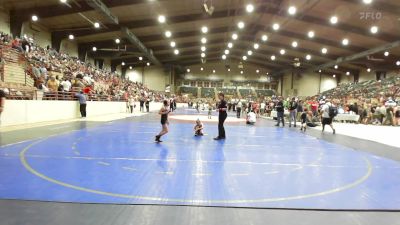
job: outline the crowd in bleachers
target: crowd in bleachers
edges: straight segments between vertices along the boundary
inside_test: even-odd
[[[166,97],[162,94],[151,90],[142,84],[137,82],[132,82],[122,78],[116,73],[106,69],[100,69],[86,62],[81,61],[77,58],[62,52],[58,52],[48,46],[45,48],[41,47],[34,43],[33,39],[27,37],[21,38],[13,38],[9,35],[4,33],[0,33],[0,45],[10,47],[17,50],[24,55],[28,65],[26,69],[28,74],[35,80],[35,87],[43,91],[47,96],[59,92],[83,91],[94,98],[98,98],[110,100],[126,100],[131,96],[138,98],[148,98],[152,101],[161,101]]]
[[[357,83],[351,83],[341,84],[335,88],[321,93],[322,97],[331,99],[337,106],[340,112],[338,113],[359,115],[361,120],[357,121],[364,124],[376,124],[380,125],[384,124],[389,125],[400,125],[400,77],[393,76],[392,77],[380,80],[370,80]]]

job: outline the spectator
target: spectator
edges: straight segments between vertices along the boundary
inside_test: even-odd
[[[80,106],[80,111],[82,118],[85,118],[86,116],[86,112],[87,102],[86,104],[87,99],[86,95],[82,92],[84,91],[80,91],[80,92],[75,94],[76,97],[78,98]]]

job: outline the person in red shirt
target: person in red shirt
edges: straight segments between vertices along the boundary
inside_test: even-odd
[[[88,94],[90,94],[92,90],[91,86],[87,86],[83,89],[83,93]]]
[[[314,99],[310,102],[311,108],[311,110],[314,116],[316,116],[318,111],[319,103]]]

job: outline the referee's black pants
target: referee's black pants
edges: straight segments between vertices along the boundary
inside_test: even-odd
[[[219,113],[218,132],[219,134],[218,137],[221,138],[226,138],[224,126],[224,123],[227,117],[227,113],[226,112],[223,112]]]

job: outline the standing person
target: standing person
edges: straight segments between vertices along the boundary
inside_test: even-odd
[[[140,112],[144,112],[144,98],[143,95],[140,99]]]
[[[159,111],[160,116],[161,114],[161,120],[162,130],[159,134],[155,136],[155,142],[159,143],[162,142],[160,139],[162,136],[168,133],[168,124],[169,126],[168,117],[169,112],[170,114],[169,105],[169,101],[164,99],[162,108]]]
[[[239,99],[238,103],[237,101],[236,112],[237,118],[240,118],[241,116],[242,107],[242,103],[240,99]]]
[[[4,110],[6,95],[4,91],[0,89],[0,125],[1,123],[1,115]]]
[[[326,99],[326,103],[322,106],[321,112],[322,120],[322,132],[324,132],[326,124],[327,126],[328,124],[331,128],[333,132],[334,135],[336,131],[333,126],[333,119],[335,115],[334,114],[333,110],[333,106],[329,99]]]
[[[275,107],[277,112],[277,124],[275,126],[279,127],[280,125],[281,120],[282,122],[283,127],[285,126],[284,117],[284,107],[283,100],[281,96],[278,97],[278,102],[277,102]]]
[[[302,112],[300,116],[301,125],[301,129],[300,130],[305,132],[307,127],[307,115],[308,111],[307,113],[308,109],[306,108],[305,107],[303,111],[302,109]]]
[[[147,97],[145,104],[147,113],[148,112],[149,112],[150,103],[150,99],[148,98]]]
[[[136,105],[135,104],[135,100],[133,96],[131,95],[128,100],[129,108],[130,109],[130,113],[133,113],[133,109],[134,109]]]
[[[87,102],[86,104],[87,99],[85,93],[84,95],[83,91],[79,91],[81,92],[75,94],[75,95],[78,99],[80,104],[80,111],[82,118],[85,118],[86,116],[86,112]]]
[[[208,108],[208,119],[212,119],[212,105],[213,104],[209,103]]]
[[[299,100],[297,104],[297,111],[296,109],[297,113],[297,119],[298,121],[302,120],[300,118],[302,114],[302,113],[304,110],[303,101],[301,100]]]
[[[214,138],[214,140],[221,140],[226,138],[225,130],[224,127],[224,123],[227,117],[227,103],[224,98],[224,94],[219,92],[218,97],[220,101],[218,105],[217,110],[219,112],[218,133],[218,137]]]
[[[293,120],[294,126],[295,128],[296,126],[297,107],[298,105],[296,100],[295,97],[293,97],[290,102],[289,105],[289,114],[290,112],[289,117],[289,127],[291,127],[292,123]]]

